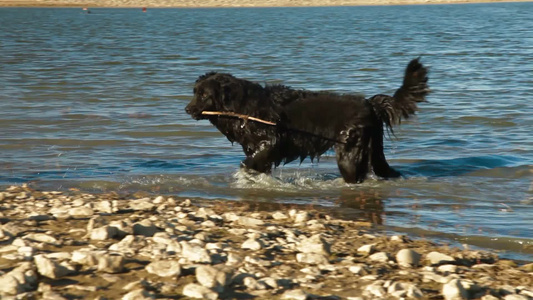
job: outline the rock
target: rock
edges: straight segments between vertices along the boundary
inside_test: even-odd
[[[363,294],[367,296],[371,297],[371,299],[379,298],[383,298],[386,296],[386,292],[383,286],[381,281],[378,281],[374,283],[367,286],[364,290]]]
[[[111,273],[119,273],[123,271],[124,270],[124,266],[125,260],[123,256],[119,255],[114,255],[106,254],[99,257],[98,258],[98,263],[97,270],[102,272]]]
[[[533,272],[533,263],[528,263],[530,264],[526,264],[518,268],[521,270],[523,270],[527,272]]]
[[[455,300],[468,299],[468,294],[466,290],[459,279],[454,279],[443,285],[442,290],[442,294],[445,300]]]
[[[426,255],[426,259],[429,260],[432,265],[438,265],[447,263],[451,263],[455,262],[455,259],[452,257],[448,255],[443,254],[438,252],[433,251]]]
[[[22,293],[29,291],[34,290],[37,284],[37,275],[33,269],[31,263],[25,262],[20,265],[16,268],[9,272],[0,276],[0,300],[2,297],[2,295],[14,295]]]
[[[308,221],[310,217],[309,213],[306,211],[299,211],[290,216],[294,219],[294,223],[298,224],[299,223],[304,223]]]
[[[490,295],[486,295],[482,297],[481,296],[480,300],[499,300],[500,298]]]
[[[169,261],[159,261],[153,262],[147,265],[146,268],[147,272],[162,277],[168,277],[179,276],[181,273],[181,268],[180,264],[176,261],[171,260]]]
[[[126,235],[120,242],[113,244],[109,246],[109,250],[114,251],[125,253],[135,253],[135,251],[132,247],[132,246],[135,241],[135,236],[131,235]]]
[[[155,233],[159,231],[159,230],[153,223],[153,222],[147,219],[145,219],[141,221],[133,224],[133,234],[136,235],[140,235],[144,236],[149,237],[153,236]]]
[[[151,202],[149,198],[143,198],[141,199],[131,200],[129,203],[129,207],[134,210],[139,211],[150,211],[154,210],[156,206]]]
[[[301,263],[312,264],[318,265],[319,264],[328,264],[329,262],[326,256],[320,254],[312,253],[298,253],[296,256],[297,261]]]
[[[389,260],[389,254],[385,252],[379,252],[374,254],[373,254],[368,257],[370,260],[378,262],[388,262]]]
[[[60,264],[48,258],[41,254],[34,256],[34,261],[37,268],[38,273],[46,277],[53,279],[57,279],[66,276],[72,271]]]
[[[307,238],[303,239],[298,245],[297,248],[300,252],[305,253],[313,253],[320,254],[328,256],[330,255],[330,245],[323,240],[319,234],[317,234]]]
[[[264,221],[263,221],[259,219],[243,216],[242,216],[237,219],[237,223],[240,225],[247,227],[255,227],[264,225]]]
[[[248,239],[242,244],[241,248],[244,249],[249,249],[255,251],[259,250],[263,248],[263,244],[260,240],[256,239]]]
[[[437,268],[438,272],[445,273],[456,273],[457,271],[457,266],[455,265],[448,264],[446,265],[442,265]]]
[[[511,295],[507,295],[502,299],[507,300],[529,300],[529,297],[523,295],[513,294],[509,294]]]
[[[94,204],[94,209],[102,213],[112,214],[113,213],[117,211],[117,209],[115,209],[110,201],[106,200],[102,200],[95,203]]]
[[[72,216],[73,217],[87,217],[92,216],[94,215],[94,211],[93,209],[89,207],[81,206],[82,207],[78,207],[70,208],[68,211],[68,215]]]
[[[79,249],[81,250],[76,250],[72,252],[71,261],[80,264],[90,267],[97,266],[98,264],[98,258],[106,253],[106,251],[96,251],[88,249]]]
[[[357,265],[355,265],[348,267],[349,271],[356,275],[360,275],[364,274],[365,270],[365,265],[361,264]]]
[[[54,237],[47,234],[41,233],[30,233],[23,237],[23,239],[26,239],[31,241],[40,242],[56,246],[59,246],[61,243],[55,238]]]
[[[137,289],[132,291],[128,293],[122,297],[122,300],[143,300],[154,299],[157,297],[153,293],[141,288],[142,289]]]
[[[201,285],[193,283],[191,283],[186,285],[183,289],[183,295],[187,297],[198,299],[214,300],[218,299],[218,294],[210,289]]]
[[[396,255],[396,260],[399,265],[403,267],[414,267],[418,266],[421,258],[421,255],[415,251],[411,249],[401,249]]]
[[[300,289],[296,289],[294,290],[290,290],[285,292],[281,297],[281,299],[294,300],[306,300],[308,296],[309,295],[302,290]]]
[[[272,214],[272,218],[275,220],[283,220],[288,219],[288,216],[285,214],[279,211],[277,211]]]
[[[17,250],[18,253],[22,255],[26,258],[32,258],[34,255],[36,251],[36,249],[32,247],[28,246],[22,246],[24,247],[19,247]]]
[[[358,248],[357,251],[359,253],[370,254],[374,252],[375,251],[375,247],[374,244],[367,244],[369,245],[364,245]]]
[[[208,265],[203,265],[196,268],[196,278],[199,283],[203,286],[211,289],[219,293],[223,292],[225,287],[229,284],[231,276],[229,273],[224,270]]]
[[[181,252],[181,256],[185,258],[191,262],[202,263],[211,263],[212,259],[207,250],[198,245],[192,244],[185,241],[180,242],[180,243],[182,250]]]
[[[106,226],[98,228],[92,230],[90,234],[90,239],[93,240],[106,240],[114,238],[118,236],[119,232],[117,228],[115,227],[106,225]]]

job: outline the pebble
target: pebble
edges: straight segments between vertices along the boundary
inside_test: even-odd
[[[256,227],[264,225],[264,221],[259,219],[254,218],[250,217],[242,216],[237,218],[237,223],[240,225],[247,227]]]
[[[102,272],[111,273],[119,273],[123,271],[124,270],[124,266],[125,260],[123,256],[119,255],[112,255],[107,254],[97,257],[98,261],[97,270]]]
[[[153,222],[148,219],[145,219],[141,221],[133,224],[133,234],[136,235],[140,235],[148,237],[152,236],[160,230],[153,224]]]
[[[111,239],[118,236],[119,230],[115,227],[106,225],[102,227],[94,229],[91,231],[90,238],[92,240],[106,240]]]
[[[320,234],[316,234],[312,236],[311,237],[302,239],[298,245],[297,248],[300,252],[305,253],[312,253],[321,254],[327,256],[331,255],[330,254],[330,245],[323,240]]]
[[[411,249],[403,249],[399,251],[398,251],[396,255],[396,260],[399,265],[403,267],[416,267],[420,264],[421,255],[417,252]]]
[[[241,248],[243,249],[247,249],[255,251],[259,250],[263,248],[263,244],[260,240],[256,239],[248,239],[242,244]]]
[[[208,288],[198,284],[193,283],[189,283],[183,288],[183,292],[182,292],[184,296],[196,299],[214,300],[218,299],[218,293],[215,292]]]
[[[308,294],[303,291],[304,290],[298,289],[294,289],[296,290],[291,290],[287,291],[282,294],[281,299],[292,300],[305,300],[308,298]]]
[[[297,261],[301,263],[312,264],[316,265],[329,263],[329,262],[326,256],[320,254],[314,253],[298,253],[296,256]]]
[[[141,300],[156,299],[156,298],[155,294],[144,289],[137,289],[128,293],[122,297],[122,300]]]
[[[463,286],[461,280],[458,279],[454,279],[444,284],[442,288],[442,292],[441,292],[445,300],[455,300],[468,299],[468,294],[466,290]]]
[[[375,245],[373,244],[366,244],[368,245],[364,245],[358,248],[357,251],[358,253],[369,254],[373,254],[371,253],[375,252]]]
[[[513,294],[509,294],[511,295],[506,295],[504,298],[504,300],[529,300],[529,297],[523,295]]]
[[[176,261],[171,260],[169,261],[160,261],[152,262],[145,267],[148,273],[154,274],[161,277],[176,277],[180,275],[181,273],[181,268],[180,264]]]
[[[377,252],[379,253],[375,253],[369,256],[369,259],[376,262],[388,262],[390,258],[388,253],[384,252]]]
[[[78,207],[70,208],[67,213],[71,216],[74,217],[88,217],[93,215],[94,214],[94,210],[92,208],[83,206],[82,207]]]
[[[180,244],[182,249],[181,254],[181,256],[185,258],[191,262],[202,263],[206,263],[210,264],[212,261],[212,259],[207,250],[198,245],[192,244],[185,241],[181,241]]]
[[[452,257],[448,255],[433,251],[426,255],[426,259],[429,260],[432,265],[437,265],[444,264],[452,262],[455,262],[455,259]]]
[[[225,287],[229,284],[231,278],[231,274],[225,270],[208,265],[203,265],[196,268],[196,278],[199,283],[203,286],[211,289],[219,293],[223,292]]]
[[[71,273],[71,270],[60,264],[48,258],[41,254],[34,256],[34,260],[38,273],[44,276],[52,279],[56,279],[61,278]]]

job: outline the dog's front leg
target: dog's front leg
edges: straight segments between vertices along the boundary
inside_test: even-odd
[[[271,151],[272,153],[272,143],[267,141],[263,141],[259,144],[259,148],[245,158],[241,163],[241,167],[242,167],[248,170],[253,170],[262,173],[270,173],[272,166]]]

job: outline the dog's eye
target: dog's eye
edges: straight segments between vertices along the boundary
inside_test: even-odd
[[[205,93],[201,95],[201,99],[204,100],[208,99],[209,97],[209,95]]]

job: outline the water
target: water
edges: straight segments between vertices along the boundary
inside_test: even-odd
[[[92,14],[83,14],[82,9],[0,8],[0,186],[27,183],[39,189],[78,189],[90,192],[118,191],[125,193],[143,191],[187,197],[319,206],[347,218],[370,220],[386,231],[402,232],[457,244],[467,244],[501,252],[504,257],[533,260],[533,107],[533,20],[530,16],[533,3],[421,6],[309,8],[182,9],[150,9],[146,14],[137,9],[92,9]],[[341,180],[331,153],[314,164],[307,160],[301,165],[294,163],[278,168],[272,176],[249,177],[237,169],[243,155],[238,145],[233,146],[206,121],[195,122],[184,111],[197,76],[209,71],[225,71],[253,81],[286,84],[299,88],[362,92],[368,95],[392,92],[399,87],[407,61],[418,56],[431,67],[430,82],[433,92],[416,118],[401,125],[396,138],[386,142],[386,154],[391,164],[405,175],[404,179],[388,181],[371,179],[360,185],[347,185]]]

